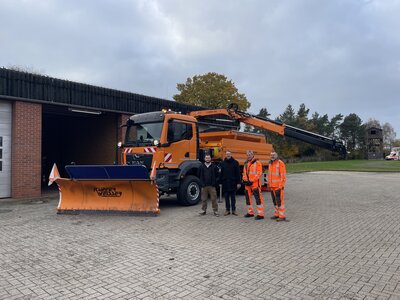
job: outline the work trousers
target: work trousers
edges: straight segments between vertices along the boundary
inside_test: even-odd
[[[232,190],[234,191],[224,191],[225,201],[226,207],[226,211],[230,211],[235,212],[236,210],[236,201],[235,194],[236,196],[236,191]]]
[[[252,202],[252,200],[253,194],[256,201],[256,205],[257,213],[260,216],[264,216],[264,203],[263,198],[261,192],[261,188],[258,186],[246,186],[245,189],[245,194],[247,209],[247,213],[254,216],[254,212]]]
[[[218,211],[217,197],[216,188],[213,186],[204,186],[206,187],[202,187],[201,191],[202,209],[204,211],[208,210],[207,209],[207,203],[209,198],[211,199],[213,211],[216,212]]]
[[[271,195],[275,209],[275,217],[280,218],[285,218],[285,214],[284,197],[284,190],[277,188],[271,188]]]

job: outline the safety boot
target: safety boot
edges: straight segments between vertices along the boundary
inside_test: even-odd
[[[235,212],[237,211],[232,211],[232,215],[238,216],[239,215]]]
[[[256,217],[255,215],[255,220],[265,219],[264,218],[264,216],[257,215]]]
[[[248,213],[244,215],[244,217],[249,218],[250,217],[254,217],[254,214],[250,214]]]
[[[225,211],[224,216],[230,215],[230,211]]]
[[[219,217],[219,213],[216,211],[214,211],[214,215],[217,217]]]
[[[273,216],[269,219],[276,220],[280,217],[276,216]]]
[[[286,221],[286,220],[285,216],[284,218],[279,218],[275,220],[278,222],[282,222]]]
[[[200,215],[206,215],[206,211],[203,211],[198,214]]]

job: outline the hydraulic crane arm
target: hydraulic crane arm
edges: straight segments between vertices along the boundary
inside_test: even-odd
[[[329,150],[334,151],[339,153],[341,157],[345,158],[347,153],[346,147],[341,142],[334,139],[330,138],[314,133],[298,128],[289,125],[285,125],[285,136],[291,137],[301,141],[321,147]]]
[[[218,115],[225,115],[246,124],[262,129],[279,134],[279,135],[291,137],[304,142],[311,144],[333,151],[338,152],[343,157],[345,157],[347,153],[345,146],[340,141],[298,128],[275,121],[252,115],[238,110],[237,104],[230,104],[226,109],[204,110],[190,112],[189,115],[190,115],[196,118]]]
[[[188,114],[196,118],[211,116],[220,115],[225,115],[230,117],[243,123],[259,128],[276,133],[283,136],[284,132],[285,125],[277,122],[265,119],[260,118],[237,110],[237,106],[234,104],[230,104],[227,109],[203,110],[190,112]]]

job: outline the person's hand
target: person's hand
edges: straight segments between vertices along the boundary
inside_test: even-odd
[[[240,189],[241,185],[242,184],[237,184],[237,189]]]

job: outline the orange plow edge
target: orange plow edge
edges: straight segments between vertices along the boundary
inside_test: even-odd
[[[49,178],[51,182],[54,181],[58,184],[59,190],[59,203],[57,209],[57,213],[75,214],[80,213],[96,212],[138,214],[141,215],[155,215],[159,214],[159,198],[158,189],[155,183],[149,177],[147,169],[143,166],[84,166],[74,165],[65,167],[71,179],[65,178]]]

